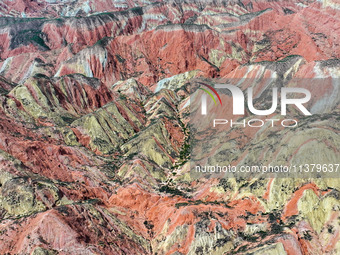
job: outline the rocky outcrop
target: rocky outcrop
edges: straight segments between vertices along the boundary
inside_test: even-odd
[[[68,124],[75,118],[99,108],[112,100],[112,95],[104,85],[98,80],[94,78],[88,78],[84,76],[76,74],[56,79],[52,79],[42,74],[39,74],[26,80],[24,84],[15,86],[3,99],[2,110],[9,115],[15,112],[23,121],[35,121],[39,125],[52,126],[54,122],[63,125]]]

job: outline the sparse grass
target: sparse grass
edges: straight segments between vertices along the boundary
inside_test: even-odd
[[[185,196],[185,194],[181,191],[176,188],[171,187],[167,185],[163,185],[159,190],[161,192],[169,193],[169,194],[181,196]]]

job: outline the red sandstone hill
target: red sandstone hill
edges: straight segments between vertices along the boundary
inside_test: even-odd
[[[96,1],[4,0],[0,5],[0,254],[210,254],[339,254],[340,208],[339,195],[340,183],[338,178],[263,178],[256,176],[241,178],[195,178],[190,172],[190,151],[193,141],[203,141],[205,149],[219,154],[224,161],[235,165],[254,162],[303,164],[307,162],[340,163],[339,117],[340,39],[339,14],[340,4],[336,1],[275,1],[253,0],[208,1],[144,0]],[[260,80],[271,79],[285,86],[308,88],[313,96],[306,106],[314,115],[302,119],[294,131],[281,128],[233,128],[211,140],[209,134],[190,129],[190,101],[194,95],[191,86],[200,82],[212,84],[229,80],[235,81],[242,90],[252,87],[259,99],[255,106],[267,106],[267,101],[259,96],[273,85]],[[290,109],[291,116],[297,116],[297,110]],[[224,95],[223,100],[231,100],[230,96]],[[228,119],[238,119],[228,113]]]

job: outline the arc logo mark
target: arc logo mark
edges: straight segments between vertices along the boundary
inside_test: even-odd
[[[202,94],[201,103],[202,103],[201,106],[202,106],[201,111],[202,115],[206,115],[207,113],[207,99],[207,94],[210,96],[216,105],[217,105],[217,103],[212,93],[207,90],[203,88],[198,88],[200,89],[207,93],[205,94]],[[207,84],[200,82],[198,83],[202,85],[203,85],[210,89],[217,97],[219,101],[221,106],[223,106],[222,100],[221,99],[219,95],[215,89],[211,86]]]

